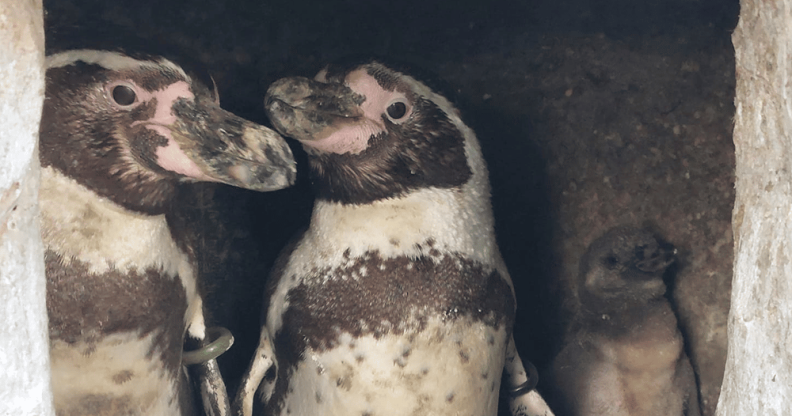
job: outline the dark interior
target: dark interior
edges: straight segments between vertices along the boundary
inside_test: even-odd
[[[48,49],[91,44],[109,31],[142,39],[143,48],[168,45],[208,68],[219,88],[223,107],[246,118],[267,125],[262,100],[269,84],[284,75],[312,76],[327,62],[353,54],[369,54],[407,63],[432,76],[462,109],[463,117],[477,133],[488,160],[499,243],[515,284],[518,306],[515,335],[521,355],[542,370],[557,351],[567,316],[574,310],[572,281],[584,246],[612,226],[627,223],[647,227],[679,249],[679,261],[669,295],[675,305],[700,384],[703,414],[713,415],[725,358],[725,331],[731,275],[730,224],[733,189],[734,152],[731,138],[734,86],[734,56],[730,38],[739,16],[738,0],[595,0],[395,1],[175,1],[45,0]],[[237,344],[219,361],[232,391],[258,339],[261,295],[267,272],[282,246],[309,220],[313,199],[303,150],[291,140],[299,171],[297,184],[289,189],[263,194],[214,185],[187,185],[180,213],[203,234],[198,252],[213,322],[231,328]]]

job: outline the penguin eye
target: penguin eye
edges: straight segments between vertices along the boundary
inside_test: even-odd
[[[604,265],[609,269],[612,270],[618,267],[619,262],[618,258],[614,255],[608,255],[603,261]]]
[[[111,94],[114,102],[120,106],[125,107],[130,106],[136,102],[137,98],[135,91],[131,86],[123,84],[114,86],[112,89]]]
[[[644,260],[646,256],[648,247],[645,245],[641,245],[636,247],[635,253],[635,257],[639,260]]]
[[[403,101],[399,100],[394,102],[389,105],[386,111],[388,117],[391,121],[395,122],[399,121],[405,117],[408,111],[407,104]]]

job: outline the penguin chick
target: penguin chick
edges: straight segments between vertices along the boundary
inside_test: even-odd
[[[180,239],[186,234],[167,219],[179,185],[188,181],[215,181],[261,191],[280,189],[293,183],[295,176],[294,160],[286,143],[277,133],[220,109],[217,94],[180,66],[162,57],[100,50],[71,50],[47,56],[46,91],[40,134],[41,185],[39,201],[47,283],[47,301],[54,404],[58,415],[197,415],[190,386],[186,381],[181,359],[185,336],[202,341],[205,329],[202,300],[197,288],[191,249]]]
[[[495,241],[487,170],[476,137],[449,101],[410,76],[376,62],[328,66],[312,80],[299,77],[282,79],[271,85],[264,103],[271,120],[280,133],[300,140],[308,154],[316,198],[310,225],[282,254],[273,271],[266,297],[261,343],[235,401],[240,414],[297,415],[495,415],[507,344],[510,340],[516,305],[511,281]]]
[[[662,275],[674,261],[675,250],[663,246],[647,231],[619,226],[609,231],[590,245],[580,262],[578,285],[580,309],[572,324],[566,344],[554,361],[550,378],[554,408],[559,415],[592,416],[662,416],[679,415],[696,416],[700,414],[695,376],[684,350],[684,342],[671,306],[664,296],[666,289]]]

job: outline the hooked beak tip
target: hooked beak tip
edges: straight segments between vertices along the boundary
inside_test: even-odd
[[[231,166],[228,170],[228,173],[230,177],[237,181],[241,183],[250,183],[252,178],[252,173],[249,168],[245,165],[241,164]]]
[[[296,179],[296,163],[289,147],[280,136],[273,132],[272,140],[259,141],[260,149],[256,158],[257,162],[252,163],[248,160],[240,161],[231,164],[226,171],[229,178],[245,188],[257,191],[273,191],[292,186]]]

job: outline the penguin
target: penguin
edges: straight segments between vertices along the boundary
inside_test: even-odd
[[[188,355],[197,363],[214,362],[211,350],[183,352],[185,341],[199,344],[208,338],[201,296],[193,267],[193,251],[184,241],[185,230],[172,225],[173,201],[182,184],[197,181],[216,182],[258,191],[271,191],[292,185],[296,175],[295,161],[287,144],[276,132],[220,109],[216,88],[210,88],[201,76],[162,56],[112,50],[73,49],[47,55],[45,98],[40,128],[39,155],[42,168],[39,202],[46,280],[53,396],[56,415],[187,415],[204,414],[183,367]],[[206,368],[219,384],[200,385],[219,398],[226,394],[215,365]],[[207,414],[224,414],[222,409],[203,409]]]
[[[411,76],[374,61],[329,65],[313,79],[298,77],[280,79],[270,86],[265,99],[266,112],[276,130],[301,142],[307,154],[315,199],[309,226],[285,248],[273,268],[265,296],[260,343],[233,402],[237,414],[296,415],[496,415],[503,370],[509,345],[512,379],[526,381],[525,372],[518,371],[512,336],[516,302],[511,279],[495,239],[487,169],[475,133],[461,120],[459,111],[445,98]]]
[[[573,319],[565,345],[553,361],[549,381],[553,393],[551,403],[559,415],[591,416],[598,415],[621,416],[699,416],[700,412],[695,375],[684,349],[684,343],[671,303],[664,297],[666,290],[662,275],[675,260],[675,249],[657,240],[650,231],[628,227],[615,227],[591,243],[580,262],[577,289],[580,304],[579,311]]]

